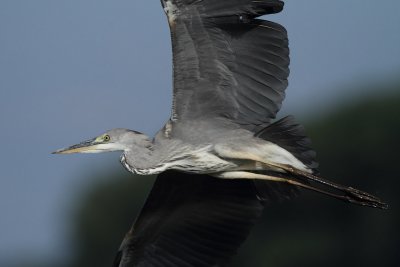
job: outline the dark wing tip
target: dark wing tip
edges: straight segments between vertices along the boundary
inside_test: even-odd
[[[181,12],[185,12],[185,10],[194,8],[198,10],[199,14],[203,17],[220,17],[238,15],[246,15],[253,18],[258,17],[263,15],[272,14],[278,13],[282,11],[284,6],[284,2],[277,0],[232,0],[226,1],[204,0],[160,0],[164,9],[167,5],[167,2],[171,1],[171,4],[176,6]]]
[[[260,14],[258,16],[278,13],[282,11],[284,7],[284,2],[282,1],[272,0],[266,1],[251,1],[259,5],[259,12],[256,13]]]
[[[192,175],[171,171],[167,171],[159,176],[134,226],[134,231],[129,232],[123,242],[114,263],[114,267],[143,266],[196,266],[200,267],[213,266],[224,266],[232,256],[236,254],[238,248],[246,238],[255,222],[262,213],[263,205],[258,199],[251,180],[223,180],[204,175]]]

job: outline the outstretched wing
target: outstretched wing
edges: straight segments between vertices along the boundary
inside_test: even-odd
[[[249,129],[253,129],[254,125],[264,125],[269,123],[275,116],[284,98],[289,72],[289,54],[287,34],[285,29],[279,24],[254,18],[261,15],[279,12],[283,7],[283,2],[275,0],[231,0],[227,1],[213,0],[161,0],[168,16],[171,32],[173,53],[174,75],[174,95],[172,115],[172,120],[191,120],[203,117],[222,117],[227,118]]]
[[[127,234],[121,246],[113,267],[152,266],[178,266],[195,267],[224,266],[232,256],[236,254],[237,249],[247,236],[256,219],[261,215],[263,207],[257,197],[252,180],[223,180],[204,175],[192,175],[173,171],[169,171],[159,175],[147,200],[140,214],[132,228]]]

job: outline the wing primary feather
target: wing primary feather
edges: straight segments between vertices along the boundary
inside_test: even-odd
[[[285,96],[284,92],[287,86],[287,80],[289,73],[289,50],[286,30],[279,24],[258,19],[251,19],[241,20],[239,15],[214,18],[202,18],[198,9],[189,8],[191,20],[176,21],[176,27],[170,30],[174,33],[172,37],[174,61],[174,90],[173,113],[176,122],[205,118],[209,119],[221,117],[250,130],[256,130],[254,125],[267,125],[276,115]]]
[[[263,207],[251,180],[238,180],[234,181],[218,179],[205,175],[193,175],[172,171],[168,171],[159,175],[147,200],[138,218],[122,243],[114,264],[115,267],[150,266],[186,266],[195,267],[224,266],[236,252],[241,243],[245,240],[251,228],[261,214]]]

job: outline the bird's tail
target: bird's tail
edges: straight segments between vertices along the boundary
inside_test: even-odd
[[[265,163],[266,167],[278,168],[286,172],[284,173],[274,173],[270,172],[260,173],[266,177],[277,177],[279,181],[283,182],[283,185],[276,185],[267,178],[264,180],[255,180],[255,185],[262,199],[270,199],[274,192],[279,192],[274,195],[281,195],[287,198],[293,196],[296,191],[294,187],[301,187],[327,195],[348,202],[360,205],[386,209],[388,205],[376,197],[368,193],[350,187],[337,184],[322,178],[318,176],[316,157],[316,153],[311,149],[311,141],[306,135],[303,127],[295,122],[293,117],[289,116],[282,119],[268,126],[255,134],[256,137],[272,142],[287,150],[310,169],[312,173],[300,170],[288,165],[283,164]]]

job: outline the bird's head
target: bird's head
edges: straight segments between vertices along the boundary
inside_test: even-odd
[[[96,153],[118,151],[125,151],[129,150],[134,146],[140,143],[148,143],[149,141],[148,137],[141,133],[127,129],[117,128],[118,129],[113,129],[99,136],[89,140],[64,148],[54,151],[53,154],[61,154],[84,153]]]

